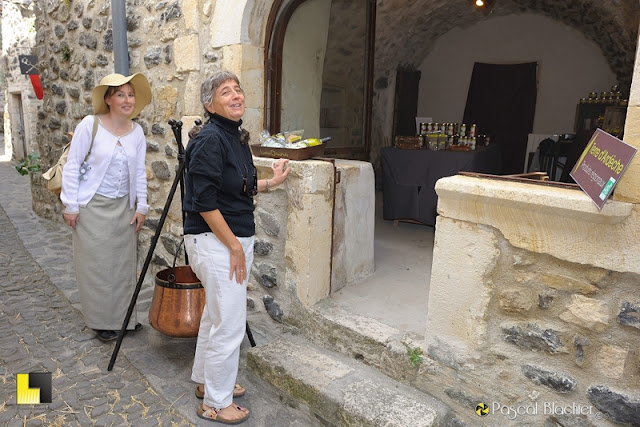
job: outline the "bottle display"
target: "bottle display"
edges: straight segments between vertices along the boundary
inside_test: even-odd
[[[477,123],[437,122],[429,123],[420,123],[418,129],[418,137],[415,136],[417,147],[437,151],[443,150],[466,151],[478,149],[489,145],[490,137],[484,134],[479,134],[479,129]],[[594,94],[597,98],[597,93]]]

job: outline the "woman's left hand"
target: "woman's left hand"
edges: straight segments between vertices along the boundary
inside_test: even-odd
[[[145,215],[142,214],[138,212],[136,212],[131,222],[130,223],[131,225],[135,224],[136,225],[135,230],[136,233],[141,229],[144,223],[145,219]]]
[[[272,164],[273,176],[270,181],[274,186],[280,184],[285,181],[287,177],[291,170],[291,168],[287,167],[288,159],[279,159]]]

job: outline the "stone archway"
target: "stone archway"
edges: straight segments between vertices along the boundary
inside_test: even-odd
[[[213,8],[210,29],[211,38],[209,43],[212,48],[222,49],[225,68],[235,72],[241,78],[247,96],[245,118],[248,130],[256,136],[263,127],[265,106],[263,94],[265,82],[265,25],[276,0],[218,0]]]
[[[418,0],[409,5],[402,2],[387,2],[379,6],[378,10],[376,50],[376,78],[381,78],[394,70],[397,65],[405,63],[414,65],[428,54],[436,39],[455,27],[467,27],[489,17],[529,12],[542,14],[576,29],[600,46],[602,51],[627,93],[630,86],[640,14],[640,6],[637,1],[603,2],[588,0],[560,1],[552,0],[498,0],[488,16],[475,10],[469,2],[451,2],[443,0]]]

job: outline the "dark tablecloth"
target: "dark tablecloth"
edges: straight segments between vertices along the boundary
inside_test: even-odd
[[[493,174],[499,174],[501,170],[501,154],[499,145],[491,145],[472,151],[434,151],[422,149],[418,150],[399,149],[394,147],[386,147],[381,149],[381,153],[383,173],[383,219],[388,220],[412,220],[429,225],[435,225],[437,201],[437,196],[434,188],[437,180],[443,177],[452,176],[461,171],[466,171]]]

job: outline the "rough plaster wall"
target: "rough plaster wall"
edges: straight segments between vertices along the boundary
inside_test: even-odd
[[[480,13],[467,1],[423,0],[402,1],[378,0],[377,5],[376,40],[372,129],[370,159],[376,170],[377,187],[381,186],[379,147],[390,145],[392,127],[395,72],[399,65],[418,67],[429,54],[439,38],[454,28],[465,29],[477,23],[495,17],[526,13],[540,14],[567,25],[583,33],[585,37],[598,45],[626,95],[629,91],[633,67],[640,12],[640,4],[634,0],[609,1],[605,2],[594,0],[501,0],[496,3],[490,14]]]
[[[465,1],[454,2],[442,0],[414,0],[409,2],[401,1],[378,1],[376,36],[376,75],[390,77],[399,64],[411,64],[416,66],[428,55],[437,39],[455,27],[466,28],[476,23],[493,17],[530,12],[544,15],[577,29],[600,46],[611,67],[620,80],[627,94],[631,79],[640,10],[638,2],[634,0],[611,1],[605,2],[594,0],[498,0],[489,15],[476,11],[473,5]]]
[[[304,130],[304,137],[318,137],[319,133],[320,100],[322,91],[322,76],[326,46],[329,16],[328,0],[313,0],[307,2],[296,10],[288,26],[283,48],[282,102],[281,129],[270,129],[271,133],[299,130]]]
[[[288,26],[283,48],[283,59],[281,129],[270,131],[289,131],[304,128],[306,137],[331,136],[330,147],[361,145],[364,114],[364,52],[366,17],[362,0],[355,2],[330,2],[326,0],[305,1],[292,16]],[[338,97],[343,104],[336,104],[332,97]],[[330,120],[323,120],[323,113],[330,116]]]
[[[616,84],[616,78],[599,47],[577,30],[543,15],[529,13],[521,15],[497,16],[464,29],[454,28],[436,41],[432,50],[419,67],[422,74],[419,93],[418,116],[433,117],[434,122],[461,122],[463,115],[474,62],[505,64],[524,62],[538,62],[538,86],[533,133],[551,134],[573,133],[576,104],[581,97],[587,97],[589,92],[609,91],[611,86]]]
[[[331,2],[331,16],[329,25],[330,29],[327,42],[327,55],[325,59],[323,78],[323,86],[342,92],[344,103],[344,109],[341,113],[341,129],[327,128],[322,132],[322,136],[332,136],[333,140],[329,144],[334,147],[345,146],[359,146],[363,145],[362,132],[364,121],[364,104],[366,24],[366,1],[361,0],[355,1],[344,0]],[[335,112],[328,101],[323,107],[327,107],[329,113]],[[324,121],[321,114],[320,122]]]

